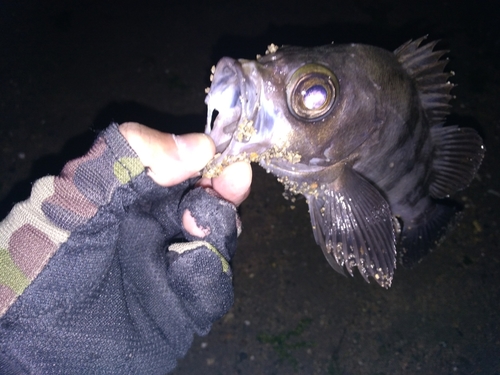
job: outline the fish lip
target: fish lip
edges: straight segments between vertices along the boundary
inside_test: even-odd
[[[261,101],[265,94],[263,93],[264,79],[262,66],[256,61],[242,59],[236,60],[225,56],[217,64],[213,73],[212,83],[205,100],[207,107],[207,123],[204,132],[212,138],[216,147],[216,155],[205,168],[203,174],[215,176],[220,172],[215,172],[215,168],[224,167],[236,161],[242,160],[249,161],[255,161],[272,146],[273,128],[274,120],[269,121],[269,107],[263,108]],[[214,111],[218,113],[212,125],[212,118]]]
[[[240,60],[236,60],[228,57],[224,57],[218,62],[213,75],[212,84],[205,100],[207,107],[207,121],[205,129],[205,134],[209,135],[214,141],[216,148],[216,152],[225,155],[236,155],[239,151],[237,147],[233,147],[235,142],[235,136],[239,123],[244,119],[250,120],[254,117],[255,107],[255,103],[258,102],[258,94],[251,82],[251,79],[245,74]],[[214,111],[218,112],[212,127],[212,118]]]

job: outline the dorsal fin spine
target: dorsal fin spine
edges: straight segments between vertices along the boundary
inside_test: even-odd
[[[448,59],[440,59],[449,51],[445,50],[441,50],[433,51],[439,41],[430,42],[422,46],[419,45],[428,37],[424,36],[414,41],[410,40],[398,48],[394,52],[402,66],[413,79],[419,94],[420,100],[427,116],[431,127],[442,125],[446,116],[450,113],[450,108],[449,101],[453,98],[450,92],[454,85],[447,80],[454,74],[443,71],[448,62]]]

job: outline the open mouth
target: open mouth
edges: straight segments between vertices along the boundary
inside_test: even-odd
[[[215,134],[212,134],[212,128],[213,130],[216,126],[215,122],[220,112],[216,109],[213,109],[213,111],[208,111],[208,117],[211,117],[210,123],[207,117],[207,124],[205,130],[206,134],[211,135],[212,138],[214,138]],[[222,153],[226,149],[230,142],[230,139],[223,141],[218,139],[216,143],[216,139],[214,141],[216,144],[216,153]],[[222,128],[224,134],[232,134],[237,127],[237,121],[231,121],[231,123],[224,126]],[[222,122],[220,117],[218,123]],[[219,128],[221,126],[217,126]]]
[[[288,129],[285,125],[285,131],[279,132],[279,127],[275,129],[276,113],[273,102],[261,97],[263,78],[259,70],[258,63],[246,60],[236,60],[226,57],[219,61],[213,73],[212,83],[205,101],[208,108],[205,133],[213,139],[216,147],[216,154],[203,171],[203,177],[217,177],[225,167],[237,161],[258,162],[268,164],[270,159],[284,159],[296,164],[298,156],[286,150]],[[278,141],[274,140],[273,135],[279,135],[282,139]],[[277,129],[279,134],[274,134]]]
[[[244,90],[240,87],[244,81],[243,73],[239,62],[230,58],[222,58],[216,66],[214,73],[211,88],[204,102],[208,105],[207,120],[205,131],[213,140],[216,146],[216,153],[229,153],[234,154],[228,148],[238,128],[243,111],[242,104],[245,100],[244,95]]]
[[[255,161],[257,157],[255,139],[250,139],[258,132],[254,126],[254,118],[258,110],[258,91],[253,80],[246,75],[243,66],[245,62],[225,57],[219,61],[213,73],[212,83],[205,101],[207,105],[207,123],[204,132],[213,139],[216,147],[216,154],[213,159],[204,170],[203,175],[207,177],[213,177],[219,174],[224,167],[239,160]]]
[[[233,109],[228,109],[220,111],[217,108],[211,109],[209,104],[207,120],[207,124],[204,132],[212,138],[216,146],[216,153],[223,153],[228,147],[238,127],[238,125],[241,115],[241,107],[237,107]]]

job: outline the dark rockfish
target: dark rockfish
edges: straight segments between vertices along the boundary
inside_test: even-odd
[[[403,44],[394,53],[368,45],[329,45],[312,48],[289,47],[277,48],[272,44],[266,54],[255,61],[222,58],[213,72],[212,84],[207,97],[208,117],[206,132],[215,140],[218,154],[205,170],[206,177],[216,175],[223,167],[237,160],[257,161],[280,180],[291,193],[304,195],[307,199],[315,238],[332,267],[342,273],[344,265],[351,275],[355,266],[366,280],[371,276],[382,286],[390,286],[396,264],[396,248],[402,265],[412,265],[438,243],[456,210],[442,199],[468,185],[479,167],[484,153],[481,137],[473,129],[444,126],[445,116],[449,114],[452,84],[447,80],[452,74],[443,71],[447,61],[440,58],[448,51],[434,51],[435,42],[421,46],[423,38]]]

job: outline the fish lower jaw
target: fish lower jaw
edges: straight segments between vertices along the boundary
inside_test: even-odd
[[[281,147],[276,145],[269,147],[259,145],[255,145],[255,147],[249,147],[247,151],[239,152],[233,155],[226,154],[230,151],[231,146],[222,153],[217,153],[207,165],[202,172],[202,177],[211,178],[219,176],[226,167],[236,162],[243,161],[250,163],[251,162],[258,162],[268,172],[272,172],[275,174],[270,168],[273,163],[273,160],[282,160],[291,165],[299,163],[302,157],[296,152],[290,151],[284,146]],[[237,137],[238,133],[236,133],[232,142],[236,141],[240,142]],[[245,143],[241,143],[242,147]]]
[[[248,152],[243,152],[236,155],[224,155],[220,153],[216,154],[212,159],[205,167],[201,173],[203,178],[214,178],[219,176],[226,167],[234,163],[243,161],[244,162],[259,162],[259,154],[254,152],[246,153]]]

